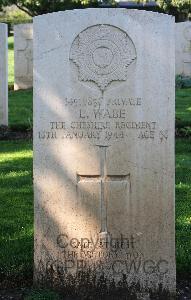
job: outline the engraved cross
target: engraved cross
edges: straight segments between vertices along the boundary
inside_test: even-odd
[[[109,146],[97,145],[99,147],[100,155],[100,174],[98,175],[83,175],[77,174],[78,182],[85,182],[94,183],[96,182],[100,184],[100,200],[101,220],[101,228],[100,233],[105,234],[109,233],[108,232],[107,219],[107,209],[108,195],[106,182],[112,182],[116,181],[121,182],[127,182],[129,179],[130,174],[124,175],[109,175],[107,174],[106,161],[106,155],[107,147]]]

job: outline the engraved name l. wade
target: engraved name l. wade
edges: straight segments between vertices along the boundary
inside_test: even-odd
[[[70,55],[70,59],[78,66],[79,74],[79,81],[92,81],[97,84],[101,91],[104,91],[109,84],[113,81],[123,81],[127,80],[127,69],[130,64],[136,59],[136,52],[135,47],[132,41],[125,32],[118,28],[113,26],[105,25],[97,25],[88,28],[79,34],[75,39],[72,45]]]

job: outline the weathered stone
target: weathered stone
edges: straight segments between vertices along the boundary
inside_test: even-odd
[[[151,291],[165,294],[166,299],[175,292],[174,174],[174,91],[175,63],[174,18],[167,15],[143,11],[120,9],[88,9],[54,13],[34,18],[34,170],[35,214],[35,282],[39,284],[48,284],[74,292],[76,291],[84,300],[89,292],[98,299],[105,293],[113,295],[117,292],[135,297],[147,297]]]
[[[175,46],[176,54],[176,60],[175,58],[176,64],[176,74],[182,74],[187,76],[191,76],[191,22],[187,21],[187,22],[176,23],[176,48]]]
[[[0,125],[8,126],[8,54],[7,29],[7,25],[2,23],[0,23]]]
[[[29,88],[33,86],[33,24],[27,23],[29,24],[23,24],[15,25],[14,28],[14,64],[15,70],[14,68],[15,76],[14,89],[16,90],[21,89],[25,89]]]

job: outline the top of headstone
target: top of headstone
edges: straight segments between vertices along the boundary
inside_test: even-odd
[[[191,24],[191,21],[185,21],[181,22],[177,22],[176,25],[177,25],[180,26],[178,25],[183,26]]]
[[[7,27],[7,24],[5,23],[0,23],[0,26],[3,27]]]
[[[30,23],[26,23],[16,24],[14,25],[14,29],[16,27],[17,28],[22,27],[20,28],[27,27],[31,27],[33,25],[30,21]]]
[[[14,25],[14,36],[18,31],[19,33],[19,35],[26,39],[33,39],[33,23],[24,23],[20,24]]]
[[[69,16],[78,14],[83,16],[86,15],[102,14],[105,15],[115,15],[119,14],[131,16],[138,19],[148,17],[150,22],[152,22],[153,17],[155,21],[162,18],[166,20],[175,20],[174,16],[162,13],[155,12],[143,10],[134,9],[118,8],[88,8],[86,9],[78,9],[62,11],[45,14],[40,15],[33,18],[34,20],[39,19],[46,17],[52,17],[60,15],[65,15],[65,16],[69,15]]]

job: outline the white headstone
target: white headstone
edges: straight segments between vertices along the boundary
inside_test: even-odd
[[[182,74],[187,76],[191,76],[191,22],[187,21],[187,22],[176,23],[176,48],[175,46],[176,52],[176,73],[177,75]]]
[[[16,90],[21,89],[25,89],[29,88],[33,86],[33,24],[27,23],[29,24],[23,24],[15,25],[14,28],[14,72],[15,76],[14,89]]]
[[[34,181],[35,203],[35,282],[41,284],[48,284],[75,292],[84,299],[88,293],[98,293],[96,299],[100,299],[99,291],[113,295],[114,291],[136,294],[138,298],[149,297],[149,291],[174,294],[175,290],[175,243],[174,220],[174,93],[175,63],[174,18],[167,15],[143,11],[120,9],[87,9],[61,12],[34,17]]]
[[[6,24],[0,23],[0,125],[8,126],[8,46],[7,35],[8,33]]]

